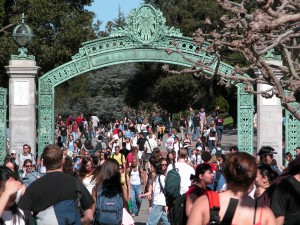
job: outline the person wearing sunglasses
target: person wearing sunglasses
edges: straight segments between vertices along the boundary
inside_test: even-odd
[[[21,172],[20,177],[25,186],[27,187],[34,181],[39,178],[39,175],[37,171],[35,171],[31,160],[30,159],[26,159],[24,162],[22,169],[23,168],[20,172]]]

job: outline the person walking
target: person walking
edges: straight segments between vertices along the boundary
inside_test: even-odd
[[[84,185],[71,176],[62,172],[63,153],[61,149],[56,145],[51,144],[46,146],[43,151],[42,156],[45,167],[46,165],[47,172],[44,176],[32,183],[26,190],[24,194],[20,199],[18,204],[21,209],[32,211],[37,220],[37,225],[44,225],[63,224],[58,221],[67,221],[71,224],[78,225],[91,223],[93,218],[93,213],[92,208],[94,201],[92,197]],[[81,207],[84,212],[84,216],[81,218],[77,204],[77,192],[81,191],[81,197],[80,199]]]
[[[249,190],[252,189],[257,173],[257,168],[256,159],[248,153],[238,152],[229,155],[228,159],[225,161],[224,174],[227,184],[227,190],[218,194],[221,205],[220,206],[219,216],[222,220],[231,199],[235,199],[238,200],[236,209],[233,216],[231,224],[256,225],[275,225],[276,223],[274,215],[270,209],[256,204],[256,201],[248,195]],[[210,212],[209,201],[207,195],[204,195],[197,199],[191,211],[187,225],[206,225],[210,223]]]

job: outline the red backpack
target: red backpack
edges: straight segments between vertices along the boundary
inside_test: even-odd
[[[222,220],[221,222],[220,219],[219,213],[220,209],[220,204],[219,195],[217,192],[213,191],[206,191],[205,193],[207,196],[209,201],[210,217],[209,224],[212,225],[231,225],[234,214],[239,200],[238,199],[230,198],[230,201],[226,211]]]

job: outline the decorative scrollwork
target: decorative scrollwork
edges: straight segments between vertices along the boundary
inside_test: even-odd
[[[141,62],[157,62],[175,64],[187,67],[193,65],[178,54],[167,54],[165,48],[175,48],[173,42],[176,41],[179,49],[189,58],[211,64],[212,69],[216,67],[213,57],[202,51],[197,52],[197,46],[194,45],[192,38],[182,36],[181,32],[177,29],[165,25],[166,21],[161,11],[157,10],[150,5],[145,4],[139,8],[132,11],[126,20],[126,26],[117,30],[113,30],[109,37],[94,40],[83,43],[78,54],[74,55],[71,61],[44,74],[39,80],[39,152],[43,149],[45,145],[53,142],[54,138],[54,98],[54,87],[69,79],[83,73],[108,66],[122,63]],[[240,98],[239,105],[238,134],[239,138],[238,142],[241,150],[253,153],[253,125],[252,121],[253,103],[253,96],[244,92],[242,87],[238,87]],[[219,68],[220,72],[231,75],[233,67],[221,61]],[[241,75],[247,77],[247,74]]]
[[[0,110],[0,163],[2,163],[7,153],[6,150],[6,132],[7,114],[7,100],[6,102],[7,96],[7,89],[5,88],[0,88]]]
[[[126,36],[133,41],[136,42],[136,45],[151,45],[156,42],[161,42],[167,37],[182,37],[182,33],[177,29],[173,27],[168,27],[165,25],[166,21],[161,11],[156,9],[150,5],[146,4],[139,8],[132,10],[127,19],[127,25],[123,28],[116,29],[112,31],[110,37],[119,37]]]

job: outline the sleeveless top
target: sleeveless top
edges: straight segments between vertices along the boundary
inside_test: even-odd
[[[135,185],[140,185],[141,183],[141,181],[138,169],[137,170],[137,171],[132,170],[130,176],[130,184]]]
[[[253,224],[256,225],[261,225],[261,221],[263,212],[263,206],[262,209],[261,207],[259,220],[256,224],[255,221],[257,207],[257,203],[256,202],[255,209],[254,217]],[[236,224],[231,224],[234,225]]]

